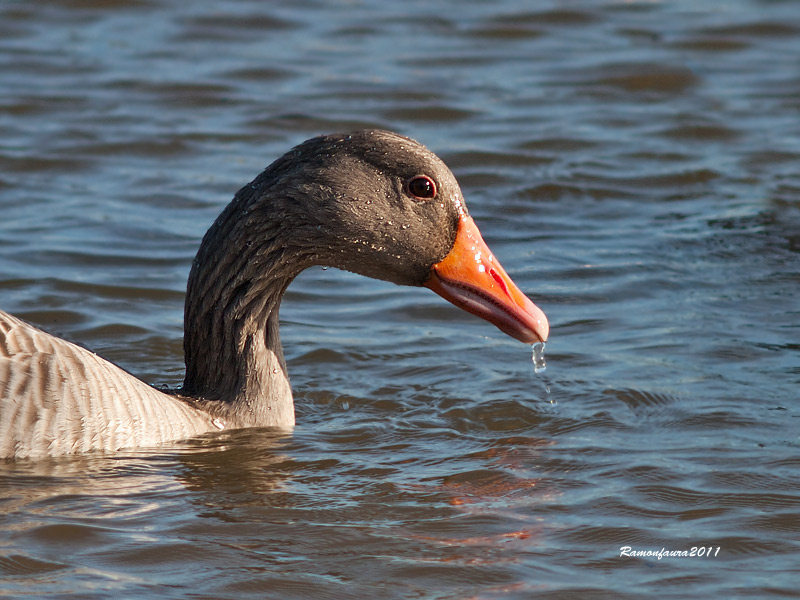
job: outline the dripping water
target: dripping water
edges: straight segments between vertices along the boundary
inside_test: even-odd
[[[546,368],[546,362],[544,358],[544,352],[546,344],[545,342],[538,342],[533,344],[532,345],[532,361],[534,366],[534,370],[536,374],[544,372]]]
[[[548,379],[544,372],[546,369],[546,362],[544,356],[545,346],[545,342],[538,342],[532,345],[532,360],[534,368],[534,372],[542,377],[542,383],[545,393],[551,404],[555,404],[555,400],[550,397],[550,387]]]

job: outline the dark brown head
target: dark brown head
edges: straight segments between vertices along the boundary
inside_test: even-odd
[[[318,251],[314,263],[332,266],[402,285],[422,285],[429,275],[431,265],[443,258],[453,246],[459,218],[460,189],[453,175],[440,159],[417,142],[390,132],[370,130],[344,134],[321,136],[304,142],[276,161],[251,184],[259,194],[249,202],[251,211],[268,211],[270,219],[280,219],[290,225],[296,241],[306,242],[308,251]],[[239,194],[249,191],[247,186]]]
[[[283,246],[287,262],[294,260],[297,271],[313,264],[332,266],[402,285],[427,286],[455,304],[490,321],[510,335],[528,343],[547,339],[548,327],[545,315],[520,292],[487,248],[466,209],[458,182],[442,160],[416,141],[388,131],[368,130],[317,137],[306,141],[284,155],[240,191],[230,209],[248,214],[245,223],[273,223],[270,244]]]

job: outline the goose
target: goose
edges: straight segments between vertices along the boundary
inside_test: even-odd
[[[293,398],[279,334],[279,304],[288,286],[301,271],[312,266],[330,266],[400,285],[427,287],[457,306],[492,323],[507,334],[527,344],[547,341],[550,326],[545,315],[514,283],[487,246],[469,213],[454,175],[436,155],[412,139],[382,129],[318,136],[293,148],[238,191],[207,232],[191,265],[184,310],[185,380],[177,391],[160,391],[86,349],[49,334],[0,310],[0,458],[20,459],[155,446],[220,430],[254,427],[293,428],[295,421]]]

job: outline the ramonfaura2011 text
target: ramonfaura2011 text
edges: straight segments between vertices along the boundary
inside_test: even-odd
[[[688,550],[668,550],[662,547],[660,550],[635,550],[630,546],[622,546],[620,549],[620,557],[655,558],[659,560],[665,557],[689,557],[702,558],[717,557],[720,551],[720,547],[707,546],[696,546],[692,547]]]

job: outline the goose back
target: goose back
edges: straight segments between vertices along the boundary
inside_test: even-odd
[[[211,417],[180,399],[154,389],[117,366],[87,350],[36,328],[0,310],[0,457],[31,457],[66,454],[96,450],[112,451],[125,447],[152,446],[167,441],[187,438],[216,429]]]

